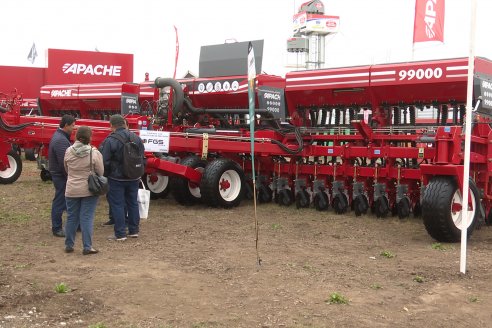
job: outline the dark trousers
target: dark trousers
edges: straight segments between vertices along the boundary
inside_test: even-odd
[[[109,179],[109,188],[108,199],[114,221],[114,231],[117,238],[126,237],[125,216],[125,206],[126,208],[126,214],[128,218],[128,230],[129,234],[135,234],[139,232],[139,224],[140,218],[137,201],[139,185],[139,181],[121,181]]]
[[[55,188],[55,194],[52,203],[51,213],[52,227],[52,232],[57,232],[62,230],[62,218],[63,212],[67,209],[66,205],[65,194],[66,184],[67,180],[65,176],[56,175],[52,175],[52,181]]]

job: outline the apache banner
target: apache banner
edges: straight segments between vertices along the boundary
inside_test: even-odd
[[[444,28],[445,6],[445,0],[416,0],[415,13],[414,28],[413,43],[435,41],[444,42]]]

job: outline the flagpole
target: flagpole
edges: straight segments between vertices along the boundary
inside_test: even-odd
[[[256,69],[253,46],[251,42],[249,42],[248,47],[248,54],[247,58],[248,62],[248,90],[249,108],[250,134],[251,156],[252,175],[253,193],[254,212],[255,224],[255,244],[257,259],[257,266],[261,266],[261,260],[259,254],[258,239],[259,241],[259,228],[257,216],[256,191],[255,163],[254,150],[254,131],[256,118],[255,109],[255,87]]]
[[[460,272],[464,274],[466,273],[467,238],[469,214],[468,209],[469,187],[470,166],[471,136],[472,111],[473,91],[473,84],[475,41],[476,17],[476,0],[470,0],[471,4],[471,14],[470,37],[469,50],[468,67],[467,90],[467,101],[465,119],[465,149],[464,158],[463,181],[462,213],[461,228],[461,242],[460,265]],[[477,211],[478,202],[476,201],[474,210]]]

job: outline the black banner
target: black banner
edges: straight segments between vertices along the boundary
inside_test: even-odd
[[[122,93],[121,100],[121,115],[125,115],[129,113],[139,113],[140,111],[138,100],[138,95],[134,94],[126,93]]]

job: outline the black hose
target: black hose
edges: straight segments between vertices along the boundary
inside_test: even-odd
[[[35,124],[34,122],[25,123],[13,126],[6,123],[0,115],[0,129],[4,130],[8,132],[16,132],[21,130],[28,126],[31,126]]]

